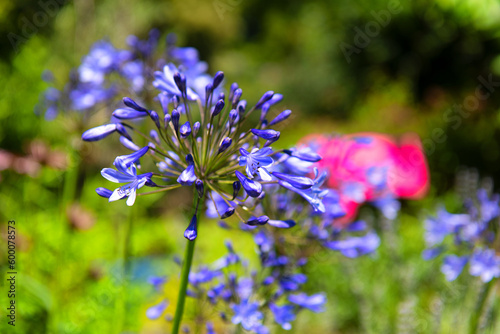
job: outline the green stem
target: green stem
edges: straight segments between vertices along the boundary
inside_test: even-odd
[[[469,333],[473,334],[478,333],[480,322],[483,315],[485,311],[488,298],[490,294],[494,290],[493,288],[496,282],[496,279],[492,279],[491,281],[486,284],[482,285],[478,300],[474,312],[472,312],[469,324]]]
[[[178,334],[184,310],[185,301],[189,275],[191,267],[194,252],[195,244],[196,239],[192,241],[187,240],[187,245],[183,263],[180,286],[175,315],[173,322],[172,334]]]

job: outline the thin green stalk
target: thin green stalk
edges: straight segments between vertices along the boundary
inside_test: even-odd
[[[478,333],[480,322],[485,312],[486,308],[487,301],[491,293],[496,289],[493,289],[497,279],[492,279],[491,281],[483,285],[482,285],[478,300],[477,301],[475,310],[472,312],[469,324],[469,333],[472,334]]]
[[[173,323],[172,334],[178,334],[184,310],[188,280],[194,254],[195,244],[196,239],[191,241],[187,239],[187,244],[184,258],[179,291],[176,309],[174,318]],[[203,202],[204,195],[202,198],[198,197],[196,190],[195,189],[194,195],[196,199],[195,211],[195,215],[198,216],[198,211],[200,202]]]
[[[173,322],[172,334],[178,334],[183,314],[184,308],[189,275],[191,267],[194,252],[195,244],[196,239],[192,241],[188,240],[182,268],[181,281],[177,303],[175,315]]]

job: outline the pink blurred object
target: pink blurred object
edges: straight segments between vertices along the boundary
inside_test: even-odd
[[[327,184],[330,188],[336,189],[339,193],[341,205],[346,212],[345,216],[339,220],[338,224],[345,225],[352,221],[356,215],[359,207],[362,203],[401,198],[408,199],[420,199],[427,193],[429,186],[429,173],[427,163],[419,137],[414,134],[405,134],[398,140],[388,135],[368,132],[341,136],[332,136],[314,135],[306,137],[302,143],[312,148],[324,158],[315,165],[321,170],[326,170],[329,174]]]

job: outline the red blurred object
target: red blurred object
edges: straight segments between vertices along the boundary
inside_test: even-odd
[[[343,226],[352,221],[356,215],[359,207],[362,203],[374,201],[385,198],[419,199],[426,195],[430,184],[428,166],[419,137],[414,134],[405,134],[398,140],[390,135],[366,132],[340,136],[311,135],[306,138],[301,142],[313,148],[323,159],[315,165],[321,170],[326,170],[329,174],[327,184],[330,188],[336,189],[339,193],[341,205],[347,214],[337,222]]]

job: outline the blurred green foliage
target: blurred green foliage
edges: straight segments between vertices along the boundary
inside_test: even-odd
[[[62,116],[50,123],[32,112],[47,84],[40,79],[43,71],[50,68],[61,87],[95,40],[106,38],[123,48],[127,34],[146,36],[151,27],[178,34],[180,45],[197,47],[212,71],[223,70],[230,82],[237,80],[249,100],[256,100],[267,89],[285,94],[282,107],[295,110],[279,145],[288,146],[309,133],[376,131],[398,135],[410,131],[418,133],[424,141],[432,174],[433,186],[427,200],[406,204],[397,226],[379,226],[383,244],[376,256],[353,260],[323,251],[307,267],[310,291],[326,290],[330,301],[326,314],[303,314],[294,326],[294,332],[363,333],[395,333],[464,332],[479,288],[476,282],[463,276],[455,283],[445,283],[436,263],[423,261],[422,212],[432,211],[437,203],[458,204],[450,192],[458,166],[476,167],[483,176],[492,176],[500,185],[500,118],[498,111],[500,92],[495,91],[457,127],[445,118],[446,112],[476,91],[479,76],[500,76],[500,5],[497,1],[451,0],[400,2],[401,10],[348,62],[341,48],[341,43],[355,45],[357,29],[364,30],[380,11],[387,9],[391,1],[299,1],[225,0],[204,2],[192,0],[152,1],[66,1],[32,36],[23,36],[23,25],[43,9],[38,1],[0,1],[0,50],[0,147],[21,156],[27,154],[29,142],[40,138],[53,149],[73,154],[75,148],[83,152],[84,164],[72,159],[67,172],[43,166],[35,176],[20,175],[11,169],[2,171],[0,182],[1,236],[9,219],[15,219],[18,225],[18,333],[120,333],[126,331],[158,334],[166,325],[147,320],[143,312],[159,300],[145,280],[149,274],[167,274],[170,279],[165,297],[172,301],[167,311],[172,313],[176,293],[178,269],[171,259],[183,249],[184,240],[180,237],[189,203],[181,196],[175,198],[158,196],[142,197],[133,210],[126,210],[124,203],[109,204],[92,191],[104,183],[98,171],[111,163],[112,144],[83,145],[79,142],[80,130],[76,116]],[[215,222],[202,222],[195,263],[209,262],[222,255],[224,238],[238,238],[237,250],[253,256],[252,242],[244,234],[212,228]],[[88,230],[68,223],[66,205],[72,202],[62,186],[73,172],[79,208],[96,219]],[[14,47],[7,37],[10,32],[26,39]],[[130,248],[126,250],[124,236],[133,220]],[[435,129],[442,129],[447,139],[441,142],[433,140]],[[7,299],[1,282],[0,304],[3,309]],[[2,333],[11,331],[3,318],[0,327]],[[493,324],[499,307],[494,305],[490,319]],[[196,305],[188,300],[188,319]],[[131,264],[124,268],[122,260],[128,253]],[[3,274],[7,260],[2,256],[0,263]],[[1,254],[6,247],[3,236],[0,240]],[[97,125],[103,115],[93,118]]]

